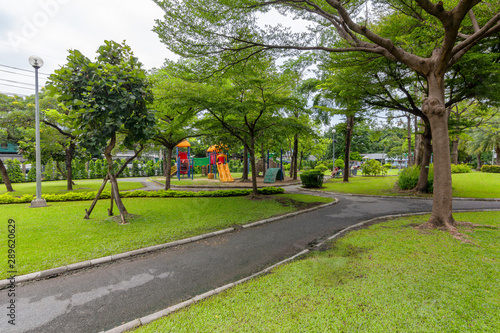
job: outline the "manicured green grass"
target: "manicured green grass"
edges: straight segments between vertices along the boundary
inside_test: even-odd
[[[393,190],[398,177],[390,176],[357,176],[349,178],[349,183],[343,183],[342,178],[337,178],[331,179],[323,183],[324,190],[345,193],[359,194],[376,195],[398,195],[399,193]]]
[[[453,197],[459,197],[484,198],[500,198],[500,174],[476,172],[461,174],[456,174],[452,175]]]
[[[397,177],[392,176],[380,177],[359,176],[350,178],[348,183],[342,183],[342,178],[337,178],[327,181],[323,184],[324,190],[345,193],[375,195],[403,196],[412,195],[412,192],[405,191],[401,191],[396,187]],[[500,175],[491,173],[473,172],[464,174],[452,174],[453,197],[480,198],[500,198]]]
[[[19,183],[11,184],[16,192],[7,192],[4,184],[0,184],[0,194],[8,193],[13,196],[32,195],[36,194],[36,182],[31,182],[29,183]],[[63,194],[68,192],[66,182],[65,180],[61,180],[57,181],[52,181],[42,182],[42,194]],[[76,180],[74,181],[76,185],[73,185],[73,192],[78,192],[97,191],[100,187],[103,180],[97,179],[91,180]],[[120,190],[129,190],[143,188],[142,184],[138,182],[125,182],[119,181],[118,185]],[[111,184],[108,182],[105,189],[111,190]]]
[[[481,227],[471,231],[461,228],[475,244],[463,243],[440,231],[418,231],[412,226],[423,222],[429,217],[413,217],[385,222],[360,231],[353,232],[336,242],[330,250],[312,254],[303,259],[275,269],[272,273],[233,288],[217,296],[212,297],[139,329],[135,332],[390,332],[497,332],[500,325],[500,285],[499,280],[500,230]],[[454,215],[459,219],[500,226],[500,213],[495,212]]]
[[[84,220],[85,211],[90,205],[90,201],[76,202],[62,202],[50,203],[49,207],[34,209],[29,208],[29,204],[16,204],[4,205],[0,207],[2,222],[6,225],[8,219],[14,219],[16,227],[16,268],[19,275],[60,266],[89,259],[100,257],[176,240],[230,227],[236,224],[242,224],[298,210],[285,199],[307,202],[331,202],[331,199],[301,195],[292,195],[287,194],[260,198],[254,201],[251,197],[209,198],[127,198],[123,201],[129,213],[137,215],[126,225],[119,225],[116,219],[107,217],[108,200],[99,201],[89,220]],[[0,253],[7,254],[7,228],[0,228]],[[6,278],[7,259],[1,262],[0,278]]]

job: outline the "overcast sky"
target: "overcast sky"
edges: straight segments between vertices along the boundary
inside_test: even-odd
[[[46,74],[51,74],[56,69],[65,64],[69,49],[77,49],[92,60],[98,47],[106,40],[126,41],[146,69],[162,66],[165,58],[175,58],[159,40],[157,34],[152,31],[156,19],[162,19],[163,11],[151,0],[2,0],[0,7],[0,92],[30,95],[34,93],[34,71],[27,61],[31,55],[39,55],[44,61],[44,65],[40,70],[40,86],[45,83]],[[31,71],[27,72],[19,69]]]

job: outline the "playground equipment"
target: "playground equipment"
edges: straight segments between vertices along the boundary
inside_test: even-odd
[[[177,166],[175,165],[171,167],[171,170],[170,175],[172,176],[177,173]]]
[[[217,169],[219,173],[221,182],[234,182],[234,180],[231,175],[227,161],[227,155],[225,154],[218,154],[217,157]]]
[[[189,154],[190,156],[190,143],[186,140],[184,140],[176,146],[177,161],[176,166],[176,170],[178,181],[181,177],[181,173],[183,175],[187,175],[187,177],[191,177],[191,174],[192,168],[190,165]],[[187,148],[187,152],[179,152],[179,148]]]
[[[264,183],[275,183],[277,179],[281,181],[284,180],[283,165],[283,150],[281,150],[280,164],[279,167],[275,168],[269,168],[270,162],[270,154],[268,149],[267,164],[268,169],[266,171],[264,178]]]
[[[213,173],[216,179],[218,173],[221,182],[234,182],[234,180],[230,173],[229,166],[227,162],[227,154],[220,153],[216,146],[211,146],[207,151],[210,164],[209,165],[209,174]]]

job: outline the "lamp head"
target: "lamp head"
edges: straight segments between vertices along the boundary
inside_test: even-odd
[[[37,68],[37,69],[42,67],[44,63],[42,59],[38,56],[32,56],[29,58],[29,62],[32,67]]]

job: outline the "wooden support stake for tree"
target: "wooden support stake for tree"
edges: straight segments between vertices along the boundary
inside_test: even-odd
[[[111,197],[110,208],[108,210],[108,216],[113,216],[113,207],[114,195],[114,191],[111,191]]]
[[[85,219],[89,219],[90,215],[92,212],[101,194],[104,189],[107,182],[109,178],[109,172],[104,179],[102,184],[98,192],[96,197],[93,201],[89,209],[90,210],[85,210],[86,212]]]

